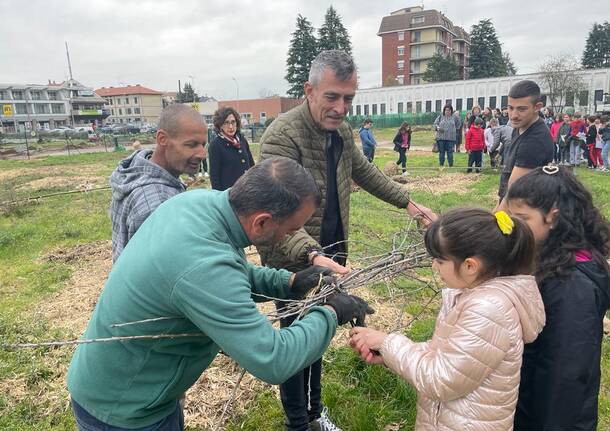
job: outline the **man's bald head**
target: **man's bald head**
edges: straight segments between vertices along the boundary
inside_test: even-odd
[[[190,106],[176,103],[168,106],[162,110],[159,120],[158,129],[164,130],[170,137],[175,137],[179,134],[185,120],[189,120],[202,123],[202,117],[197,111]]]

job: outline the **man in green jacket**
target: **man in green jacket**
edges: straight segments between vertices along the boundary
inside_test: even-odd
[[[324,306],[312,307],[306,316],[290,328],[275,330],[269,320],[256,309],[255,302],[269,298],[300,299],[328,273],[325,268],[318,267],[295,273],[250,265],[242,249],[250,245],[270,245],[297,230],[310,218],[319,202],[320,197],[311,174],[287,158],[273,158],[257,165],[240,178],[233,188],[223,192],[200,190],[182,193],[160,205],[134,235],[113,267],[84,335],[85,339],[139,336],[163,336],[157,339],[132,339],[79,345],[73,357],[68,374],[68,385],[79,430],[183,430],[183,418],[178,399],[195,382],[221,349],[255,376],[269,383],[280,383],[321,356],[334,334],[337,326],[356,318],[361,321],[372,310],[359,298],[343,294],[333,295]]]
[[[311,172],[322,195],[322,201],[312,217],[303,227],[274,245],[259,248],[263,263],[271,267],[299,270],[313,264],[327,267],[341,275],[349,271],[344,267],[348,251],[347,242],[349,230],[349,204],[352,179],[365,190],[377,197],[400,208],[405,208],[411,216],[420,218],[426,225],[436,218],[432,211],[411,201],[405,188],[388,178],[358,150],[354,143],[352,129],[344,120],[355,96],[357,85],[356,68],[352,58],[342,51],[332,50],[320,53],[312,63],[308,81],[304,85],[306,99],[304,103],[277,118],[268,128],[261,139],[261,160],[276,156],[289,157]],[[320,400],[321,359],[280,386],[280,392],[286,416],[286,428],[291,431],[318,430],[339,430],[325,415]],[[282,326],[290,326],[292,318],[281,321]]]

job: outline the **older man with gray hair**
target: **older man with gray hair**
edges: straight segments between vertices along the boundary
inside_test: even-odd
[[[200,163],[206,157],[207,128],[199,113],[189,106],[180,104],[174,104],[165,108],[161,113],[156,136],[156,149],[152,150],[139,150],[120,162],[110,178],[112,190],[112,199],[110,213],[112,224],[112,247],[113,263],[117,260],[127,243],[150,214],[162,203],[173,196],[185,190],[185,186],[178,177],[184,173],[192,175],[198,171]]]
[[[304,226],[274,245],[259,248],[263,263],[271,267],[301,270],[311,265],[325,266],[337,273],[344,274],[349,271],[345,266],[348,251],[347,242],[349,230],[349,203],[352,180],[371,194],[400,208],[405,208],[412,217],[420,217],[426,225],[436,217],[430,210],[411,201],[406,189],[386,176],[359,151],[354,142],[352,128],[344,121],[354,98],[357,86],[357,72],[353,59],[342,50],[322,51],[312,62],[308,80],[304,85],[306,98],[305,102],[277,118],[268,128],[261,139],[261,160],[276,156],[283,156],[294,160],[308,170],[313,176],[322,196],[321,204],[315,211],[313,216]],[[293,431],[313,430],[332,431],[340,430],[327,416],[321,404],[321,359],[280,385],[281,398],[286,415],[286,428]],[[286,319],[281,322],[282,327],[290,326],[294,319]]]

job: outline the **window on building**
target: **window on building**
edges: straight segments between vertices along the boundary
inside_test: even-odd
[[[397,49],[397,55],[400,56],[404,56],[404,46],[398,46]]]
[[[435,112],[439,112],[439,114],[442,110],[442,100],[436,100],[435,105]]]
[[[449,105],[453,106],[452,103],[452,99],[446,99],[445,101],[445,105]]]
[[[413,103],[411,102],[407,102],[406,109],[407,113],[412,113],[413,111]]]
[[[59,100],[58,97],[58,92],[56,91],[48,91],[48,96],[49,100]]]
[[[139,117],[138,117],[134,119],[136,123],[137,121],[137,123],[141,122],[141,118]]]
[[[2,90],[0,90],[0,100],[6,100],[8,99],[8,95],[6,91]]]
[[[403,102],[398,102],[397,108],[397,112],[400,114],[402,114],[404,109],[404,105]]]
[[[377,104],[372,104],[372,115],[377,115]]]
[[[462,98],[456,98],[456,104],[455,109],[458,110],[462,110],[462,104],[463,102]]]
[[[362,112],[361,105],[357,105],[356,108],[356,115],[358,116],[362,115]]]
[[[27,114],[27,111],[26,104],[22,103],[17,103],[19,104],[15,104],[15,110],[16,114]]]
[[[501,96],[501,107],[502,109],[507,107],[508,105],[508,96]]]
[[[411,19],[411,24],[420,24],[424,23],[425,19],[425,17],[423,16],[416,16]]]
[[[425,112],[429,113],[432,112],[432,101],[429,100],[425,102]]]
[[[266,112],[260,112],[259,115],[259,123],[264,124],[264,123],[266,120]]]
[[[129,98],[125,98],[125,104],[128,105],[129,103]]]
[[[414,31],[413,33],[412,31],[412,36],[411,41],[412,43],[416,43],[421,42],[421,31]]]
[[[132,114],[132,110],[131,108],[127,108],[126,111],[127,115],[131,115]]]
[[[421,56],[421,47],[419,46],[413,46],[411,49],[411,58],[414,59],[419,59]]]
[[[467,98],[467,102],[466,109],[470,111],[473,107],[474,103],[473,102],[473,98]]]
[[[351,116],[353,116],[353,106],[350,106],[348,115]]]
[[[421,113],[422,111],[422,103],[421,101],[417,101],[416,104],[416,113]]]
[[[111,115],[114,116],[115,115],[115,111],[113,107],[111,110]]]
[[[405,64],[404,60],[401,60],[397,61],[397,69],[400,70],[404,70],[404,62]]]
[[[63,113],[65,112],[64,105],[62,104],[53,104],[52,103],[51,108],[53,114],[58,114]]]
[[[35,104],[36,113],[41,114],[49,114],[50,112],[50,108],[48,104],[44,103],[45,104]]]
[[[30,92],[31,96],[31,99],[34,100],[40,100],[42,99],[42,95],[40,91],[32,91]]]
[[[603,101],[603,90],[599,90],[599,89],[594,91],[594,101]],[[1,96],[0,98],[2,98]]]
[[[483,110],[485,106],[485,97],[478,97],[477,102],[479,107]]]
[[[369,105],[364,105],[364,116],[368,116],[369,114]]]
[[[12,90],[12,94],[13,100],[24,100],[23,93],[23,91],[21,90]]]
[[[118,111],[119,111],[119,115],[123,115],[122,108],[119,108]]]
[[[497,98],[496,96],[490,96],[489,101],[489,107],[493,109],[496,108]]]
[[[420,72],[420,62],[418,61],[412,61],[410,64],[410,73],[414,74]]]
[[[422,82],[421,78],[419,77],[413,77],[412,80],[412,84],[421,84]]]
[[[567,92],[569,93],[566,93],[566,106],[574,106],[575,95],[571,92]]]
[[[139,98],[135,97],[133,99],[133,104],[137,104],[138,103],[138,99]]]
[[[579,94],[579,106],[583,107],[588,106],[588,101],[589,93],[586,89],[585,91],[581,91]]]
[[[398,31],[397,37],[398,35],[398,40],[400,41],[404,40],[404,31],[400,31],[399,33]]]
[[[140,113],[140,108],[134,108],[134,114],[140,114],[141,112]]]
[[[386,113],[386,105],[385,103],[381,103],[380,106],[380,114],[383,115]]]
[[[400,85],[404,85],[404,75],[398,75],[396,79],[397,79],[397,83]]]

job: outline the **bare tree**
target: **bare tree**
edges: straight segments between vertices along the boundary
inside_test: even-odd
[[[578,73],[581,68],[579,60],[573,56],[567,55],[550,56],[539,66],[538,71],[541,77],[542,84],[546,87],[548,97],[550,104],[557,112],[561,112],[566,105],[567,100],[571,97],[576,98],[580,92],[587,88],[582,78]]]

